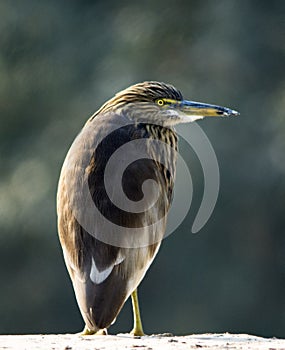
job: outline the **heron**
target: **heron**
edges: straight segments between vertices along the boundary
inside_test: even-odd
[[[215,117],[238,116],[237,111],[221,106],[185,100],[180,91],[170,84],[153,81],[145,81],[131,86],[119,92],[99,108],[87,121],[69,149],[62,167],[58,185],[57,200],[58,232],[66,266],[72,282],[76,298],[85,326],[82,334],[107,334],[108,327],[115,322],[116,318],[127,299],[131,296],[134,322],[131,334],[135,336],[144,336],[138,298],[138,287],[158,252],[165,234],[168,212],[172,202],[176,168],[176,159],[178,147],[178,139],[175,129],[175,125],[189,122],[206,117]],[[124,149],[113,161],[113,165],[108,167],[110,160],[120,147]],[[112,196],[116,191],[119,198],[114,202]],[[124,171],[120,170],[122,165],[127,164]],[[118,181],[118,172],[121,177]]]

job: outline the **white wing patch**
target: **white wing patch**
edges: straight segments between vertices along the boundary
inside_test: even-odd
[[[106,280],[111,273],[114,267],[115,266],[120,264],[125,258],[125,257],[119,255],[116,260],[114,264],[111,265],[105,269],[101,271],[99,271],[96,265],[95,261],[92,256],[92,261],[90,275],[90,279],[91,279],[93,283],[98,284],[102,283],[105,279]]]

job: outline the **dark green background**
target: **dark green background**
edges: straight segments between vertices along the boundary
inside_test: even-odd
[[[74,332],[84,328],[63,261],[57,237],[55,203],[57,182],[62,162],[71,142],[86,120],[102,103],[116,92],[133,83],[146,80],[157,80],[171,83],[181,90],[185,98],[233,107],[241,112],[240,118],[203,120],[199,123],[208,136],[216,152],[221,172],[221,186],[217,206],[207,225],[195,236],[190,231],[203,191],[199,161],[189,151],[194,187],[194,204],[187,218],[175,233],[166,239],[158,256],[139,289],[146,333],[170,331],[179,334],[197,332],[245,332],[268,336],[285,337],[285,160],[285,68],[285,4],[284,0],[150,1],[76,1],[0,0],[0,152],[1,166],[0,189],[0,333],[53,332]],[[109,332],[128,331],[133,323],[129,301]]]

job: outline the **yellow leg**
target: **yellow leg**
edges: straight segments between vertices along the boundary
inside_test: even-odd
[[[141,320],[139,306],[137,288],[131,295],[133,311],[134,321],[134,326],[132,331],[131,332],[132,335],[137,336],[143,336],[144,334],[144,333]]]
[[[79,334],[83,336],[90,335],[107,335],[108,333],[107,334],[107,329],[102,329],[97,331],[93,331],[88,329],[86,325],[83,330],[83,331]]]

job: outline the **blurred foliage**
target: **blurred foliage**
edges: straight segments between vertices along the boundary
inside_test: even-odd
[[[189,233],[196,210],[195,205],[179,229],[165,240],[158,256],[141,286],[140,293],[145,330],[150,333],[170,331],[177,333],[231,331],[285,337],[285,216],[284,212],[285,190],[285,69],[285,2],[281,0],[231,0],[129,1],[74,1],[0,0],[0,157],[1,161],[0,186],[0,273],[1,277],[0,300],[0,333],[53,332],[78,332],[83,325],[63,261],[56,231],[55,199],[58,176],[67,149],[87,118],[107,99],[119,90],[133,83],[150,79],[172,83],[182,91],[185,98],[224,105],[238,109],[242,113],[239,119],[204,120],[200,122],[216,151],[221,173],[221,187],[217,206],[208,224],[196,235]],[[110,332],[131,330],[131,310],[128,302]],[[199,203],[201,193],[199,164],[193,157],[194,197]]]

